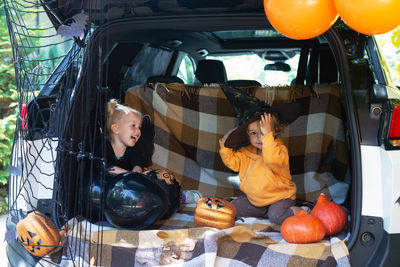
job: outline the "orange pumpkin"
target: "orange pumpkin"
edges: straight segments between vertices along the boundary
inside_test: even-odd
[[[307,214],[304,210],[300,210],[296,215],[289,217],[282,223],[281,228],[281,235],[287,242],[292,243],[308,243],[317,242],[323,239],[325,235],[325,229],[323,223],[319,219]]]
[[[320,194],[320,195],[315,206],[311,211],[311,215],[321,220],[325,227],[327,236],[333,235],[343,230],[347,223],[347,213],[341,206],[334,202],[327,200],[324,194]]]
[[[35,211],[28,214],[25,218],[18,222],[16,229],[18,239],[22,244],[28,252],[35,256],[41,257],[44,256],[54,249],[60,245],[60,235],[53,221],[44,214],[38,211]]]
[[[196,227],[213,227],[219,229],[223,229],[235,226],[236,209],[234,205],[227,201],[217,198],[212,197],[208,198],[204,197],[198,201],[195,209],[194,218],[194,223]]]

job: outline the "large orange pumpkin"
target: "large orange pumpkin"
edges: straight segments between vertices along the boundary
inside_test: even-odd
[[[325,229],[323,223],[319,219],[307,214],[304,210],[300,210],[296,215],[289,217],[282,223],[281,228],[281,235],[287,242],[292,243],[308,243],[317,242],[323,239],[325,235]]]
[[[327,236],[333,235],[343,230],[347,223],[347,213],[341,206],[334,202],[327,200],[324,194],[320,194],[320,195],[315,206],[311,211],[311,215],[321,220],[325,227]]]
[[[198,201],[195,209],[194,218],[194,222],[195,226],[200,227],[214,227],[219,229],[223,229],[233,227],[235,223],[236,209],[234,205],[227,201],[217,198],[212,197],[208,198],[204,197]]]
[[[44,214],[38,211],[35,211],[28,214],[25,218],[18,222],[16,228],[18,239],[22,244],[27,251],[33,255],[40,257],[44,256],[54,249],[60,245],[60,235],[53,221]]]

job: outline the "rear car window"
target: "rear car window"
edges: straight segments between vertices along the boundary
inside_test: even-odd
[[[287,85],[291,85],[292,82],[296,77],[298,67],[299,53],[287,60],[283,62],[276,62],[265,59],[256,54],[252,53],[253,54],[218,56],[208,56],[207,59],[212,59],[221,60],[225,66],[228,80],[236,80],[245,79],[256,80],[261,84],[270,86]],[[273,68],[278,63],[283,63],[289,68],[285,69]]]

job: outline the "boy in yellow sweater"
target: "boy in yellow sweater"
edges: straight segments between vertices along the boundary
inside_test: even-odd
[[[295,205],[296,191],[296,185],[292,180],[289,168],[289,158],[287,149],[278,136],[281,126],[278,118],[282,118],[286,122],[291,122],[296,118],[300,112],[300,106],[295,103],[286,104],[270,107],[265,105],[265,103],[252,98],[252,106],[253,110],[246,109],[241,115],[241,126],[235,128],[226,133],[220,141],[220,156],[225,165],[234,171],[238,172],[241,183],[240,186],[241,191],[245,194],[232,201],[237,210],[237,216],[268,217],[272,223],[280,224],[288,217],[293,216],[301,209]],[[221,86],[228,98],[232,95],[238,96],[237,92],[234,94],[227,93],[227,89]]]

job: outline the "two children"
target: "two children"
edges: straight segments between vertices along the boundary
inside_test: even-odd
[[[288,151],[279,138],[280,124],[279,120],[286,122],[291,122],[298,116],[300,109],[298,105],[294,103],[271,107],[261,104],[256,106],[257,100],[252,99],[250,103],[251,107],[240,113],[242,117],[241,125],[228,132],[220,141],[220,155],[225,165],[234,171],[238,172],[241,183],[240,188],[244,195],[232,201],[236,207],[238,216],[268,217],[272,223],[280,224],[287,218],[297,213],[301,209],[295,206],[296,184],[291,180]],[[135,146],[141,136],[142,114],[132,108],[118,104],[115,100],[111,100],[108,105],[108,116],[107,125],[109,133],[109,144],[107,144],[107,161],[113,166],[110,170],[110,174],[114,175],[128,171],[143,172],[143,164],[139,149]],[[191,201],[195,202],[201,195]],[[238,96],[238,93],[232,95]],[[191,193],[194,191],[186,191]]]

